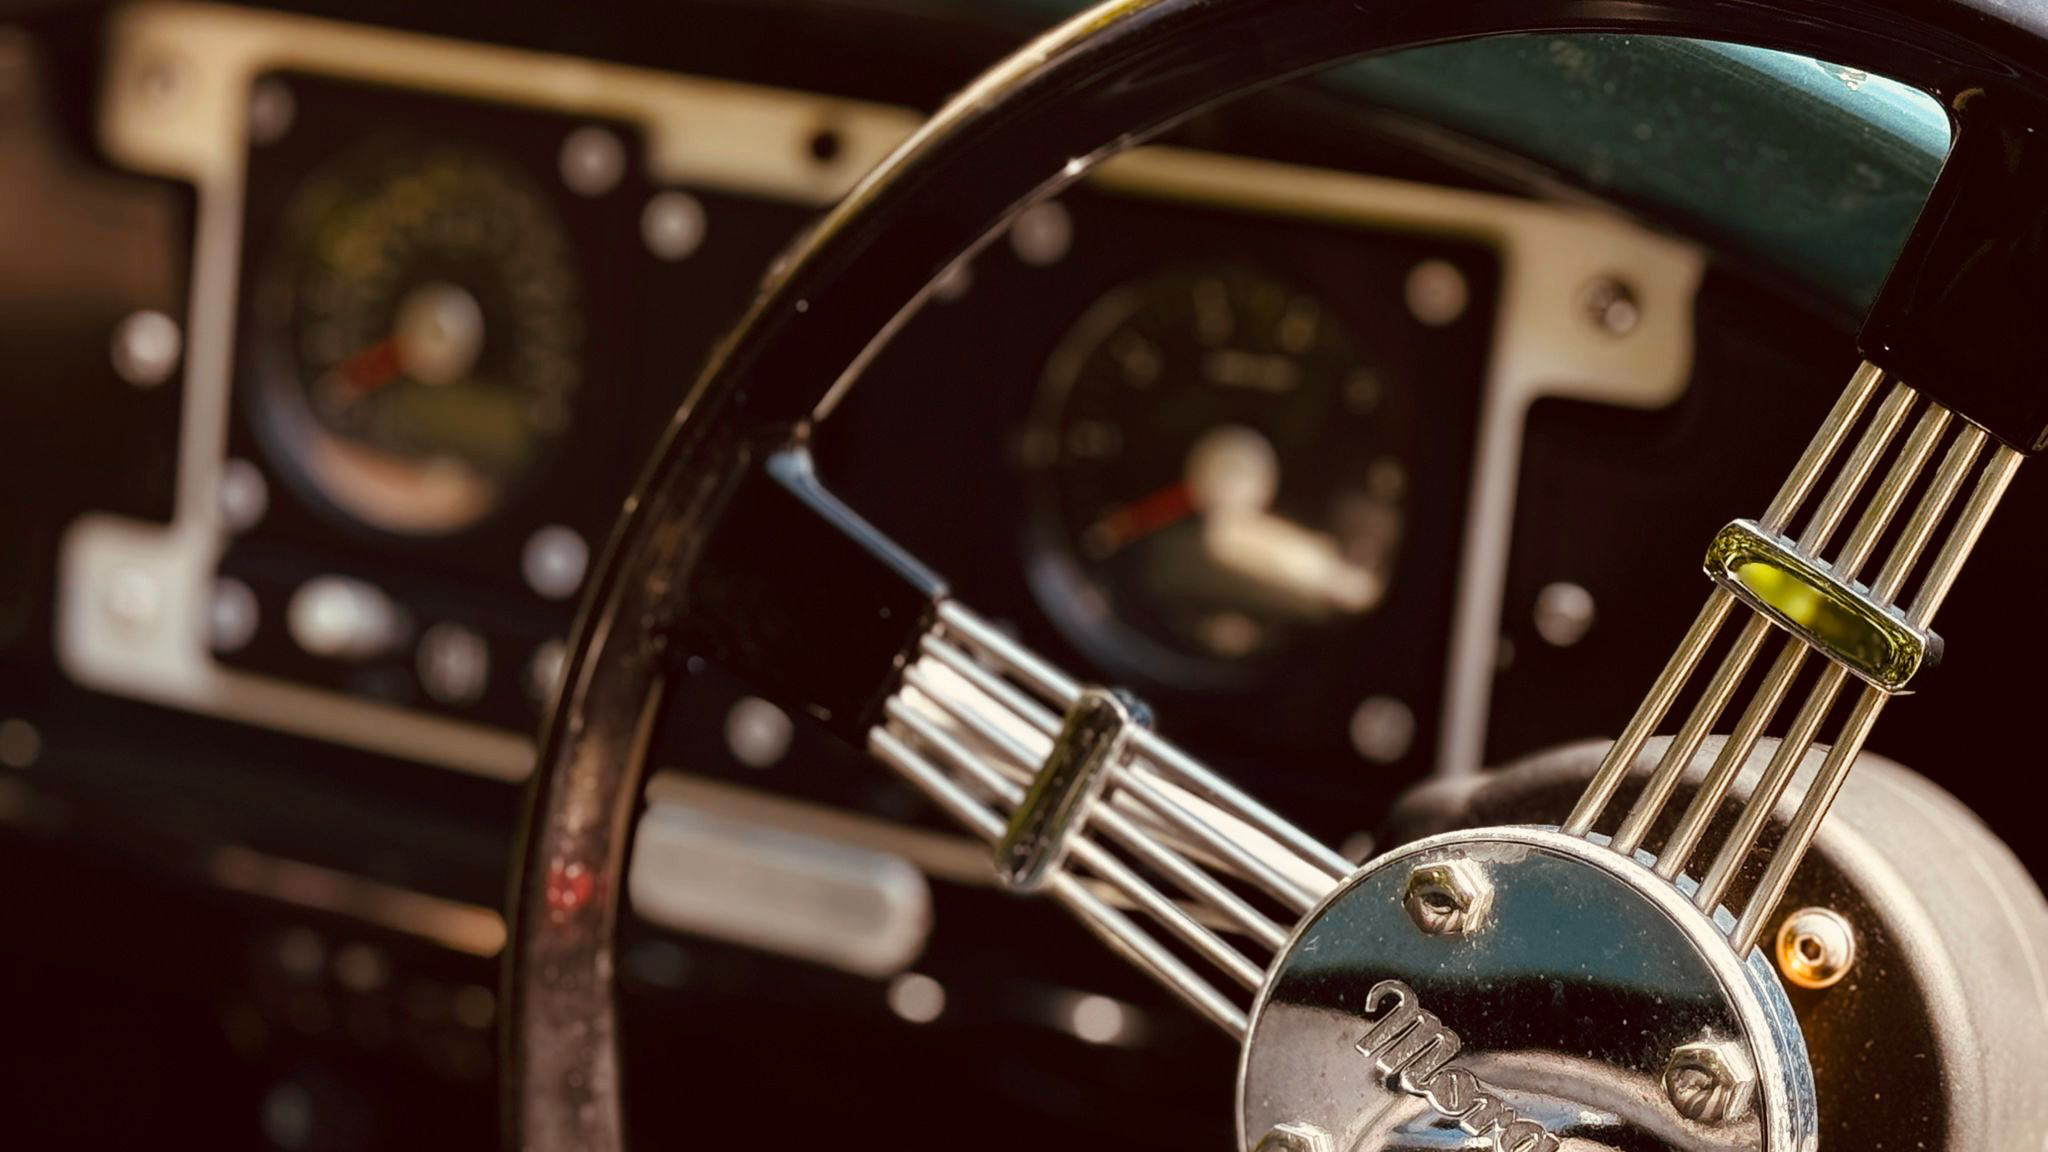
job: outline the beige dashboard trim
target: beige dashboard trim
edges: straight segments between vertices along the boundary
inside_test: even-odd
[[[508,781],[525,777],[534,751],[528,736],[260,677],[214,663],[202,631],[222,534],[216,500],[226,441],[250,82],[265,71],[289,68],[629,121],[642,126],[655,179],[822,206],[913,132],[921,117],[905,109],[275,14],[201,5],[145,3],[119,9],[111,19],[98,133],[116,165],[193,183],[199,195],[175,518],[168,528],[93,514],[73,522],[62,544],[57,654],[70,678],[94,689]],[[1682,394],[1692,361],[1692,304],[1703,261],[1697,248],[1644,230],[1617,214],[1195,152],[1153,147],[1113,159],[1091,179],[1105,191],[1327,222],[1476,237],[1499,247],[1504,264],[1503,296],[1485,396],[1454,636],[1440,769],[1461,772],[1478,767],[1497,642],[1523,419],[1534,398],[1552,394],[1640,408],[1666,405]],[[1588,325],[1580,301],[1586,283],[1601,274],[1627,278],[1642,304],[1642,323],[1617,338]],[[842,141],[837,160],[821,165],[808,141],[827,127]]]
[[[432,37],[279,13],[196,4],[144,3],[123,8],[109,24],[110,81],[101,110],[101,140],[111,157],[134,168],[177,178],[239,183],[246,138],[246,110],[250,81],[266,71],[292,70],[635,123],[646,131],[646,163],[653,179],[817,205],[830,204],[923,120],[909,110],[735,82],[684,76],[570,57]],[[821,129],[836,133],[841,147],[830,161],[819,161],[809,143]]]

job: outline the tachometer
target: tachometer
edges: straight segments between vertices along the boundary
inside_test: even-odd
[[[583,334],[579,284],[566,231],[544,191],[523,173],[481,152],[443,146],[353,153],[300,188],[259,286],[253,318],[258,424],[285,465],[334,508],[378,529],[402,535],[436,535],[464,528],[491,513],[567,429],[581,378]]]
[[[1402,538],[1412,416],[1408,396],[1371,359],[1336,309],[1315,292],[1269,272],[1235,264],[1173,267],[1112,291],[1085,313],[1051,356],[1024,439],[1025,463],[1034,470],[1038,524],[1048,542],[1032,575],[1053,616],[1097,657],[1168,682],[1211,682],[1281,655],[1321,630],[1373,613],[1388,595]]]

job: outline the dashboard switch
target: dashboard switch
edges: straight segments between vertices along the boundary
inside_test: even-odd
[[[440,623],[427,630],[420,640],[417,656],[417,669],[422,685],[433,698],[445,704],[468,705],[481,699],[487,685],[489,669],[489,650],[484,638],[471,629],[453,623]]]
[[[295,591],[288,606],[287,624],[290,635],[302,650],[316,657],[355,662],[366,661],[394,650],[406,631],[404,612],[381,590],[363,581],[335,576],[320,576],[306,582]]]

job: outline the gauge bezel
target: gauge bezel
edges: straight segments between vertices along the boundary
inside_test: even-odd
[[[1408,494],[1399,499],[1402,521],[1388,566],[1388,584],[1380,602],[1358,616],[1333,615],[1321,627],[1304,622],[1290,626],[1297,632],[1268,650],[1239,657],[1199,654],[1173,645],[1115,611],[1090,609],[1089,600],[1100,597],[1101,583],[1076,550],[1078,526],[1069,523],[1058,455],[1042,460],[1020,450],[1026,481],[1025,577],[1046,614],[1069,642],[1101,666],[1146,685],[1192,694],[1238,694],[1254,692],[1271,682],[1274,670],[1296,659],[1325,655],[1398,596],[1407,537]],[[1325,321],[1337,324],[1342,342],[1357,356],[1367,335],[1354,299],[1325,272],[1267,251],[1199,251],[1144,266],[1089,299],[1063,329],[1035,380],[1019,442],[1058,436],[1067,403],[1086,360],[1148,304],[1146,292],[1162,284],[1200,277],[1205,271],[1282,288],[1315,301]],[[1413,427],[1396,430],[1386,451],[1411,472],[1418,438]],[[1409,382],[1381,375],[1393,397],[1394,420],[1413,425]]]
[[[639,423],[666,400],[662,385],[642,370],[667,337],[649,327],[650,293],[672,299],[675,280],[641,243],[639,221],[645,202],[662,187],[650,179],[647,139],[642,127],[616,118],[509,104],[282,65],[251,74],[245,102],[267,86],[285,87],[294,116],[283,135],[243,139],[232,329],[226,453],[253,462],[270,482],[270,509],[247,537],[331,555],[343,547],[380,562],[433,568],[500,587],[522,587],[520,552],[530,534],[549,524],[567,524],[594,542],[616,504],[598,493],[631,483],[631,454],[653,434]],[[581,298],[572,312],[583,329],[580,387],[570,405],[568,425],[484,515],[453,531],[407,534],[378,527],[324,497],[290,457],[293,442],[263,425],[263,327],[257,308],[261,284],[276,262],[290,214],[304,187],[346,156],[374,155],[408,147],[453,146],[486,156],[525,178],[561,221]],[[602,195],[582,196],[567,186],[560,174],[562,145],[574,132],[594,125],[612,132],[624,147],[624,167],[617,186]],[[296,388],[297,364],[285,364]]]
[[[760,265],[786,231],[750,241],[733,227],[709,237],[697,259],[672,265],[658,261],[641,240],[640,221],[647,199],[666,188],[650,176],[647,137],[638,123],[600,114],[509,104],[290,66],[251,72],[242,103],[265,86],[285,85],[296,113],[284,135],[242,141],[235,221],[233,306],[214,346],[226,352],[222,438],[207,449],[261,482],[266,504],[254,521],[214,522],[205,577],[236,580],[254,592],[260,625],[246,646],[202,649],[217,668],[325,691],[331,700],[480,723],[490,734],[531,729],[545,700],[527,687],[531,664],[570,629],[576,601],[536,589],[526,572],[526,552],[538,533],[568,529],[595,553],[635,468],[671,405],[673,381],[647,371],[645,366],[700,357],[731,316],[707,307],[699,317],[678,306],[703,296],[703,285]],[[286,438],[265,427],[254,299],[298,191],[329,164],[364,147],[388,146],[393,135],[482,152],[527,175],[563,220],[582,297],[575,314],[585,329],[581,388],[571,406],[570,423],[484,515],[456,530],[430,535],[393,533],[335,506],[301,476]],[[443,701],[428,692],[411,645],[361,666],[316,660],[300,650],[282,626],[293,589],[326,573],[372,582],[407,608],[417,624],[414,641],[436,622],[453,622],[487,639],[492,665],[488,690],[477,702]],[[574,192],[559,175],[563,143],[591,125],[613,132],[625,148],[625,168],[611,193],[592,196]],[[742,201],[698,191],[716,221]],[[658,312],[685,314],[657,329],[648,320]],[[794,207],[776,217],[792,229],[802,217]]]
[[[447,537],[476,530],[516,506],[562,457],[564,444],[575,431],[590,342],[582,275],[571,230],[547,188],[513,159],[476,142],[429,141],[403,129],[374,134],[337,153],[305,178],[280,216],[247,292],[243,402],[269,457],[308,504],[347,526],[403,539]],[[430,467],[403,461],[320,419],[309,395],[317,383],[301,329],[309,250],[319,244],[322,199],[368,200],[396,181],[443,162],[502,181],[515,208],[547,231],[533,237],[563,285],[557,316],[534,317],[531,305],[519,303],[512,273],[463,284],[487,315],[521,327],[510,335],[486,330],[484,354],[514,360],[530,353],[540,318],[558,326],[552,355],[566,362],[568,379],[553,396],[564,413],[559,425],[548,430],[522,425],[522,459],[504,476],[473,475],[476,506],[433,515],[420,508],[399,511],[408,485],[412,501],[425,500]],[[476,257],[479,263],[544,257],[507,250]],[[409,478],[376,478],[372,468],[411,469]]]
[[[821,475],[897,539],[914,540],[926,560],[1041,650],[1136,692],[1179,734],[1199,734],[1211,751],[1278,766],[1297,782],[1327,769],[1416,774],[1440,755],[1448,669],[1406,654],[1447,649],[1459,619],[1459,574],[1468,554],[1481,429],[1507,282],[1507,253],[1476,226],[1446,227],[1431,216],[1412,223],[1371,198],[1382,187],[1405,198],[1413,186],[1361,182],[1356,212],[1339,218],[1290,208],[1305,170],[1201,157],[1199,172],[1237,178],[1230,197],[1177,195],[1185,181],[1076,186],[1060,193],[1072,225],[1072,247],[1054,264],[1031,263],[1006,244],[992,244],[970,262],[966,292],[936,299],[906,325],[813,442]],[[1063,593],[1056,571],[1046,584],[1047,538],[1032,520],[1034,472],[1026,467],[1021,433],[1048,354],[1093,299],[1169,263],[1211,258],[1269,267],[1325,297],[1364,341],[1381,339],[1372,317],[1403,309],[1403,277],[1419,261],[1443,258],[1463,271],[1471,289],[1469,310],[1454,324],[1403,342],[1404,355],[1428,355],[1430,386],[1418,395],[1418,454],[1409,475],[1411,491],[1430,511],[1409,521],[1399,579],[1380,611],[1314,641],[1301,660],[1233,669],[1222,683],[1178,680],[1058,621],[1048,598]],[[1409,743],[1399,756],[1363,758],[1352,735],[1356,711],[1375,697],[1397,700],[1414,718]],[[1257,725],[1226,724],[1224,704],[1260,707]],[[1198,171],[1184,154],[1160,152],[1155,160],[1165,172]],[[1487,206],[1506,217],[1523,206],[1504,198]],[[1019,309],[1019,299],[1056,304]]]

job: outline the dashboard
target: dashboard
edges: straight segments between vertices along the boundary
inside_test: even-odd
[[[106,1078],[171,1067],[97,1123],[112,1140],[163,1116],[232,1147],[489,1146],[500,900],[518,796],[591,572],[647,453],[775,254],[1032,21],[920,6],[683,4],[707,45],[666,64],[556,28],[562,51],[451,12],[413,17],[142,3],[28,23],[0,38],[0,200],[44,222],[0,241],[16,300],[67,300],[57,316],[0,308],[0,343],[26,368],[0,438],[10,555],[0,562],[0,821],[17,875],[64,870],[92,901],[30,884],[29,908],[74,948],[14,958],[16,986],[60,988],[99,1028],[142,1037]],[[1650,674],[1696,602],[1698,549],[1731,510],[1759,507],[1852,363],[1849,309],[1773,266],[1472,142],[1300,87],[1204,116],[1029,210],[954,268],[818,428],[814,455],[831,488],[1036,650],[1141,697],[1165,730],[1356,858],[1401,789],[1613,730]],[[991,1094],[1016,1117],[996,1146],[1079,1138],[1184,1145],[1214,1128],[1200,1108],[1142,1130],[1103,1101],[1210,1099],[1214,1041],[1059,921],[994,893],[982,855],[907,789],[707,665],[654,728],[656,764],[635,858],[624,993],[642,1009],[629,1043],[643,1100],[677,1067],[697,1068],[690,1104],[637,1119],[655,1140],[747,1122],[799,1079],[846,1129],[895,1122],[916,1078],[960,1086],[962,1124]],[[1940,721],[2017,705],[1984,667],[1950,673],[1946,705],[1890,720],[1874,745],[1972,794]],[[49,1049],[30,1130],[78,1120],[64,1068],[91,1055],[72,1010],[26,1013]],[[2033,541],[1993,535],[1949,635],[1991,645],[1996,581],[2025,572]],[[793,77],[881,23],[898,35],[878,58]]]
[[[516,780],[553,683],[583,575],[686,373],[746,299],[731,288],[912,128],[911,111],[204,10],[141,9],[116,25],[100,131],[116,158],[199,189],[188,364],[216,364],[185,395],[176,506],[168,529],[88,516],[67,530],[57,651],[76,682],[173,706]],[[933,463],[1002,459],[1009,492],[970,491],[902,535],[919,541],[945,521],[1030,524],[997,552],[1030,586],[1019,615],[1051,623],[1065,646],[1148,694],[1287,699],[1276,747],[1350,747],[1384,767],[1475,766],[1485,687],[1466,676],[1453,706],[1444,662],[1392,661],[1328,684],[1326,657],[1342,646],[1423,652],[1488,644],[1493,622],[1453,616],[1468,546],[1498,569],[1516,445],[1493,443],[1480,508],[1472,508],[1479,429],[1548,394],[1656,408],[1682,388],[1698,252],[1608,217],[1293,165],[1164,148],[1135,154],[1089,186],[1024,215],[996,251],[949,274],[924,324],[886,361],[821,441],[821,462],[855,501],[911,510],[928,503],[865,487],[872,469],[833,446],[941,445]],[[207,60],[175,82],[152,73],[182,58]],[[1439,757],[1440,720],[1459,734]]]

